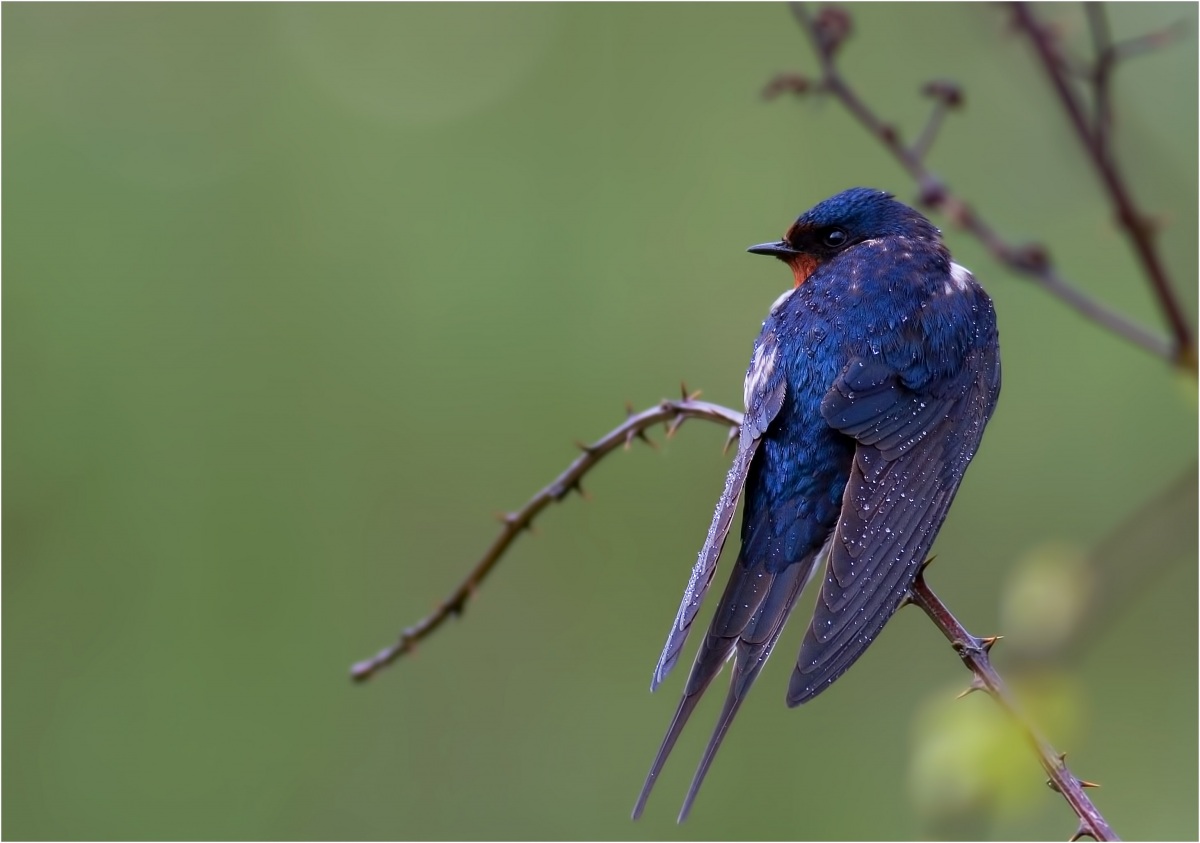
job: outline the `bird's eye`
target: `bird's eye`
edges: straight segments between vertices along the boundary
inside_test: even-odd
[[[833,248],[837,248],[845,244],[848,240],[848,236],[846,232],[839,228],[832,228],[825,231],[822,235],[822,242],[828,247]]]

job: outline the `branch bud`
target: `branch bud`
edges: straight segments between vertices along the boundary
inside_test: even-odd
[[[762,95],[764,99],[771,100],[785,93],[789,93],[799,96],[806,94],[813,88],[813,84],[807,77],[792,73],[780,73],[770,80],[763,90]]]
[[[813,27],[822,52],[831,57],[837,52],[848,37],[853,33],[853,21],[849,12],[839,6],[826,6],[819,11],[814,21]]]
[[[950,80],[934,80],[927,83],[922,87],[921,92],[943,104],[947,109],[955,109],[961,107],[965,101],[965,97],[961,88],[957,83]]]

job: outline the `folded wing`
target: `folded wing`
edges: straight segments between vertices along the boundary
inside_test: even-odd
[[[786,387],[782,371],[776,369],[778,349],[775,333],[769,332],[762,335],[756,348],[746,383],[746,409],[739,440],[739,446],[714,513],[707,536],[692,571],[679,608],[653,676],[651,690],[656,690],[676,664],[704,597],[710,586],[755,454],[762,436],[783,405]]]
[[[856,439],[856,449],[840,515],[830,547],[825,579],[789,685],[788,705],[798,705],[816,696],[846,671],[867,648],[903,600],[935,538],[994,407],[999,388],[999,363],[995,351],[980,347],[968,353],[959,376],[932,392],[910,390],[899,374],[875,358],[852,360],[824,399],[821,412],[830,426]]]

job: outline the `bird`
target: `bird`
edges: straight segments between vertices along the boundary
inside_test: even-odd
[[[749,253],[776,257],[791,268],[793,285],[773,303],[755,342],[744,384],[745,413],[737,436],[738,448],[651,683],[655,691],[677,662],[713,577],[740,498],[744,498],[740,550],[710,625],[698,649],[680,701],[636,803],[632,817],[637,820],[676,741],[704,692],[729,658],[735,660],[725,701],[677,818],[684,822],[731,722],[762,669],[806,584],[823,570],[819,594],[788,685],[786,704],[795,708],[822,693],[862,655],[904,601],[932,545],[995,408],[1000,389],[998,330],[992,301],[969,270],[953,261],[938,229],[920,213],[882,190],[858,187],[827,198],[796,218],[780,240],[751,246]]]

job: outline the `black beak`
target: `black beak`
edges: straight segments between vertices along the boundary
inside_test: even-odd
[[[798,251],[791,247],[789,242],[780,240],[782,241],[758,244],[750,247],[746,250],[751,253],[785,258],[792,255],[798,254]]]

